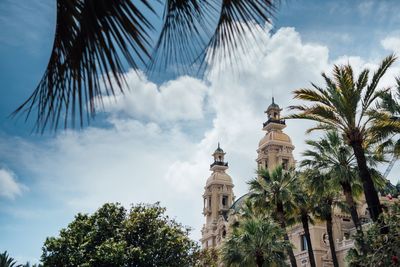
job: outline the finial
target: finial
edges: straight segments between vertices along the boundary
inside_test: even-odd
[[[272,97],[272,104],[274,104],[274,97]]]
[[[218,142],[218,149],[220,149],[220,142]]]

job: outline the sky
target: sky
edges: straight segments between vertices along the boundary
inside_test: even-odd
[[[192,237],[198,240],[203,222],[202,207],[202,196],[206,180],[210,174],[209,165],[212,161],[211,155],[220,141],[230,167],[228,171],[235,184],[234,193],[238,197],[247,191],[246,181],[254,177],[256,152],[259,140],[263,137],[262,124],[266,119],[264,112],[272,98],[284,109],[283,113],[288,114],[286,107],[297,103],[292,97],[292,90],[309,86],[311,81],[322,85],[321,72],[329,72],[334,64],[351,63],[357,71],[367,67],[374,70],[382,58],[394,52],[400,53],[400,6],[396,0],[364,1],[343,1],[300,0],[284,1],[271,25],[258,25],[262,31],[248,51],[236,53],[240,63],[235,71],[228,67],[214,68],[203,78],[162,73],[148,77],[142,72],[127,71],[126,75],[130,89],[129,93],[106,99],[105,108],[90,125],[83,128],[46,132],[42,135],[32,132],[33,119],[10,118],[9,114],[30,95],[40,79],[46,66],[52,45],[55,22],[55,0],[0,0],[0,86],[1,90],[0,107],[0,251],[6,250],[19,261],[38,262],[45,237],[57,235],[60,229],[67,226],[77,212],[93,212],[105,202],[119,202],[128,208],[131,203],[153,203],[159,200],[170,215],[180,222],[193,228]],[[301,160],[301,152],[306,148],[304,141],[319,135],[305,135],[305,130],[313,124],[308,121],[287,121],[286,133],[290,136],[295,147],[294,155],[297,160]],[[396,63],[382,81],[382,86],[392,85],[395,75],[400,75],[400,64]],[[388,178],[394,183],[399,180],[400,164],[397,163]]]

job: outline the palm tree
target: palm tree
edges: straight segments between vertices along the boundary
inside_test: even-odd
[[[385,116],[383,115],[389,116],[391,120],[396,121],[400,121],[400,102],[399,104],[400,96],[400,76],[396,80],[396,90],[394,95],[389,91],[382,92],[380,96],[381,101],[377,104],[381,109],[382,114],[380,115]],[[393,156],[392,161],[395,161],[400,155],[400,139],[393,140],[393,133],[390,128],[389,130],[384,128],[385,129],[380,129],[381,138],[386,138],[386,140],[381,144],[379,148],[378,147],[379,152],[390,152]],[[394,133],[400,133],[400,128],[399,130]]]
[[[292,171],[287,172],[283,170],[282,166],[279,166],[270,172],[265,169],[258,169],[258,176],[260,177],[254,179],[249,182],[250,188],[249,198],[255,201],[255,206],[264,206],[265,208],[270,209],[272,214],[284,232],[284,239],[289,243],[289,238],[286,230],[287,224],[286,222],[287,218],[286,214],[292,212],[293,206],[291,202],[292,198],[291,186],[295,179]],[[297,266],[296,260],[291,246],[287,248],[288,255],[292,267]]]
[[[270,21],[277,8],[279,1],[265,0],[222,0],[218,1],[196,0],[176,0],[160,1],[138,0],[57,0],[57,16],[54,41],[48,64],[43,76],[33,93],[15,112],[26,111],[28,116],[35,111],[37,127],[45,128],[48,124],[55,128],[62,123],[66,127],[78,116],[81,124],[95,114],[96,108],[102,104],[101,100],[103,95],[113,95],[118,90],[122,90],[122,86],[125,82],[123,74],[127,65],[137,71],[143,65],[153,69],[157,67],[165,69],[168,64],[181,65],[189,65],[193,63],[203,66],[205,62],[217,62],[221,57],[228,58],[238,49],[247,47],[248,36],[253,36],[258,27],[253,27],[254,23],[263,24]],[[157,34],[155,27],[159,15],[157,11],[161,8],[160,3],[165,3],[162,25],[157,40],[153,43],[153,36]]]
[[[380,66],[369,81],[369,70],[365,68],[355,80],[352,67],[348,65],[341,66],[335,65],[333,71],[333,78],[329,77],[324,73],[322,75],[326,84],[326,89],[313,84],[311,89],[306,88],[300,89],[294,91],[295,98],[310,102],[310,105],[300,105],[289,107],[300,112],[293,114],[288,118],[305,119],[312,120],[318,122],[318,125],[308,130],[309,132],[315,130],[333,130],[337,129],[343,136],[348,144],[352,147],[358,166],[359,175],[362,181],[365,196],[371,216],[373,221],[377,221],[382,209],[377,192],[367,165],[366,152],[365,154],[366,145],[365,141],[375,133],[379,132],[379,128],[386,128],[388,132],[392,131],[391,127],[394,122],[384,121],[374,116],[374,104],[381,93],[388,89],[379,89],[378,86],[380,80],[396,59],[395,55],[390,55],[381,62]],[[374,123],[379,121],[379,125]]]
[[[316,265],[310,233],[309,226],[309,222],[314,223],[310,215],[312,213],[314,204],[312,201],[313,200],[307,189],[302,178],[306,176],[298,174],[297,178],[291,187],[291,189],[293,196],[293,202],[296,203],[295,208],[293,215],[297,217],[297,221],[300,221],[303,227],[304,231],[304,235],[306,239],[307,245],[307,249],[311,267],[316,267]]]
[[[306,178],[308,190],[311,192],[313,198],[312,202],[315,203],[313,210],[313,215],[315,218],[326,222],[326,226],[330,249],[332,258],[333,266],[335,267],[339,267],[336,252],[334,239],[333,234],[333,209],[335,205],[339,205],[338,198],[338,194],[337,190],[332,182],[332,177],[328,174],[321,174],[318,170],[310,169],[306,171],[305,170],[304,174]]]
[[[0,267],[19,267],[23,265],[17,264],[17,263],[13,258],[9,256],[9,255],[6,250],[4,253],[0,254]]]
[[[283,231],[275,222],[268,218],[256,216],[255,215],[250,217],[242,218],[239,222],[238,226],[232,228],[232,232],[223,243],[220,251],[222,262],[228,266],[256,266],[260,267],[265,266],[286,266],[285,261],[285,257],[284,250],[291,245],[283,238]]]
[[[357,211],[357,205],[354,196],[358,196],[362,189],[360,185],[354,160],[354,155],[351,148],[344,143],[336,131],[328,131],[324,137],[317,141],[307,140],[306,142],[311,148],[305,151],[302,155],[307,158],[303,160],[300,165],[304,167],[305,166],[312,169],[318,169],[332,175],[333,180],[332,182],[336,183],[340,186],[345,197],[346,202],[349,208],[350,214],[358,232],[362,233],[361,223]]]

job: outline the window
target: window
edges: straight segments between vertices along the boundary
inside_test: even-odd
[[[303,233],[301,236],[300,234],[301,249],[301,251],[303,251],[307,250],[308,246],[307,245],[307,240],[305,235]]]
[[[345,231],[344,236],[345,239],[349,239],[350,237],[350,233],[346,232]]]
[[[208,208],[211,209],[211,197],[209,197],[208,200]]]
[[[228,196],[223,196],[222,199],[222,203],[223,207],[227,207],[228,203]]]
[[[282,167],[284,170],[288,170],[289,160],[287,159],[282,159]]]

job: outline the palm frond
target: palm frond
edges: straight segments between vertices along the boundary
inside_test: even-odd
[[[122,86],[124,82],[124,60],[134,69],[138,68],[138,61],[145,63],[150,57],[149,49],[151,45],[150,32],[153,28],[151,23],[143,14],[143,10],[139,10],[138,4],[150,11],[154,11],[147,0],[141,0],[135,3],[129,0],[57,0],[57,19],[54,43],[49,62],[43,76],[33,94],[13,114],[26,110],[28,116],[33,110],[37,111],[36,128],[43,129],[49,124],[54,129],[58,127],[61,119],[65,128],[69,123],[74,127],[77,112],[81,124],[95,114],[97,106],[102,104],[101,100],[103,95],[113,95],[117,89],[122,91]]]
[[[273,16],[280,1],[268,0],[222,0],[221,8],[216,28],[208,43],[207,47],[199,57],[201,63],[208,62],[214,63],[223,59],[234,60],[234,52],[238,51],[238,49],[245,49],[248,43],[249,36],[255,38],[255,33],[257,30],[256,24],[263,24],[270,21]]]
[[[123,91],[125,84],[124,72],[128,65],[135,70],[142,66],[164,67],[168,64],[187,64],[196,59],[203,63],[217,63],[216,55],[233,58],[237,47],[244,48],[260,27],[252,27],[256,24],[263,24],[270,21],[280,1],[276,0],[165,0],[165,10],[159,38],[154,47],[151,34],[154,29],[150,15],[156,13],[152,5],[155,3],[148,0],[133,1],[129,0],[57,0],[57,17],[54,42],[50,58],[45,72],[31,96],[11,115],[25,113],[26,119],[36,112],[36,129],[43,130],[47,127],[55,129],[61,124],[65,127],[74,126],[77,117],[81,126],[95,115],[98,108],[103,106],[102,100],[104,96],[114,95],[118,91]]]
[[[163,24],[160,35],[156,44],[154,50],[149,68],[151,70],[156,68],[165,69],[171,64],[184,67],[183,71],[188,72],[187,63],[192,63],[199,55],[207,44],[207,36],[211,35],[212,19],[216,12],[215,1],[197,0],[166,0],[163,18]]]
[[[371,98],[375,91],[381,79],[388,69],[396,60],[397,59],[394,54],[391,54],[382,61],[378,69],[374,74],[371,82],[367,88],[362,102],[363,108],[363,109],[367,109],[373,101]]]

